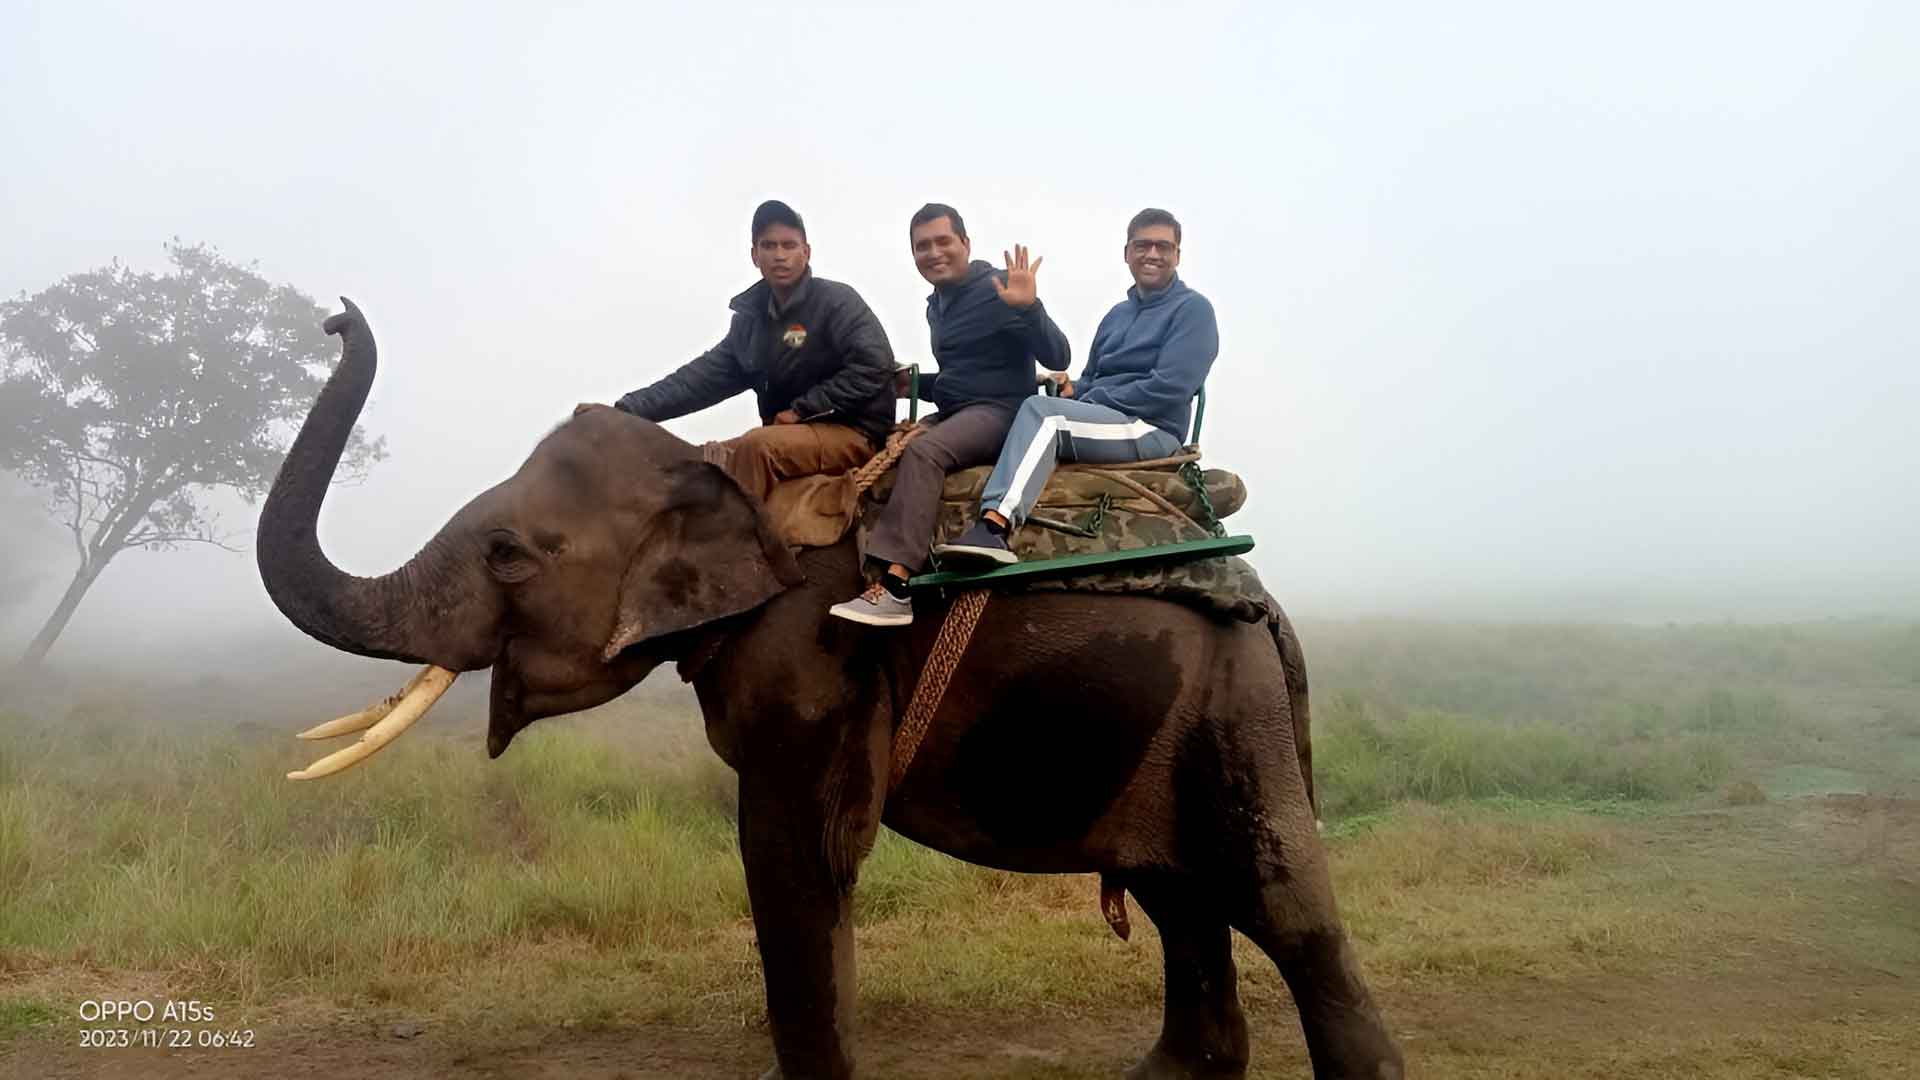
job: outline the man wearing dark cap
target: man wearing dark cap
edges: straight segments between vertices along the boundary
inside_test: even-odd
[[[860,295],[848,285],[812,276],[804,222],[787,204],[772,200],[762,203],[753,214],[751,258],[762,280],[731,300],[732,323],[725,337],[714,347],[654,383],[620,397],[615,407],[649,420],[664,421],[706,408],[752,388],[757,397],[762,426],[715,446],[713,454],[747,493],[763,500],[778,481],[807,475],[840,473],[864,463],[883,442],[894,421],[893,354],[882,327]]]

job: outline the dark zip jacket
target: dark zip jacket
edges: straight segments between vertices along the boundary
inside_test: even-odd
[[[1104,317],[1095,333],[1086,369],[1074,383],[1074,399],[1105,406],[1148,422],[1186,444],[1191,414],[1191,401],[1204,382],[1218,353],[1218,334],[1213,309],[1205,297],[1186,286],[1176,275],[1168,286],[1142,299],[1136,286]]]
[[[751,388],[756,394],[762,422],[772,424],[777,413],[790,408],[804,420],[838,423],[860,430],[878,448],[894,424],[895,404],[892,388],[893,354],[883,329],[860,295],[848,285],[814,276],[809,269],[782,308],[775,306],[770,285],[760,281],[731,300],[732,322],[727,335],[710,350],[652,384],[621,397],[615,407],[650,420],[663,421],[703,409]]]
[[[1036,392],[1035,361],[1053,371],[1065,371],[1070,363],[1070,345],[1038,300],[1024,311],[1000,299],[993,280],[1006,277],[985,261],[974,260],[963,282],[938,288],[928,298],[927,316],[930,327],[932,352],[939,371],[921,378],[920,395],[946,413],[977,402],[999,402],[1015,407]]]

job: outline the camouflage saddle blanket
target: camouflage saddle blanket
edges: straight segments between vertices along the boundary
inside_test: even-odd
[[[1062,464],[1050,479],[1028,522],[1014,533],[1010,544],[1022,562],[1140,548],[1211,537],[1206,520],[1225,518],[1244,506],[1248,492],[1236,473],[1214,468],[1197,470],[1204,498],[1181,468],[1199,456],[1188,453],[1177,457],[1118,466]],[[1146,561],[1070,576],[1022,579],[995,588],[1145,594],[1176,601],[1218,617],[1253,623],[1274,621],[1279,611],[1250,564],[1234,556],[1180,561]],[[862,553],[877,514],[892,492],[894,474],[888,471],[862,496],[845,476],[803,478],[777,486],[766,503],[777,532],[793,547],[825,546],[838,542],[850,527],[857,529]],[[978,515],[980,498],[992,469],[984,466],[948,474],[931,544],[956,538]]]

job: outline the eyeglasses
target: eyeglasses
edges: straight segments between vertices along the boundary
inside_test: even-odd
[[[1172,242],[1163,240],[1137,239],[1130,242],[1128,250],[1137,255],[1152,253],[1170,257],[1177,249],[1177,245]]]

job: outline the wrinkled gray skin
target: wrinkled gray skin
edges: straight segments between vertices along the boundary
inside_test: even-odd
[[[1249,936],[1279,968],[1297,1003],[1316,1077],[1400,1077],[1402,1060],[1365,988],[1340,921],[1296,752],[1290,710],[1305,707],[1303,679],[1293,699],[1273,639],[1261,625],[1216,622],[1179,606],[1141,597],[1056,593],[1010,594],[994,598],[905,782],[886,796],[891,735],[940,620],[931,604],[908,632],[874,631],[824,614],[861,584],[851,543],[792,556],[768,531],[758,507],[692,447],[652,424],[610,409],[591,409],[551,432],[514,476],[471,501],[404,567],[379,579],[347,576],[327,562],[313,533],[321,500],[375,372],[373,337],[353,305],[327,325],[345,340],[344,360],[315,405],[262,512],[258,550],[263,580],[278,607],[306,633],[351,653],[492,672],[489,754],[497,756],[528,722],[605,703],[669,660],[696,689],[713,749],[739,774],[739,835],[763,965],[776,1063],[770,1077],[850,1077],[855,1000],[850,893],[880,824],[961,859],[1019,872],[1098,873],[1132,893],[1161,931],[1167,974],[1163,1034],[1130,1077],[1242,1077],[1249,1049],[1230,951],[1230,928]]]

